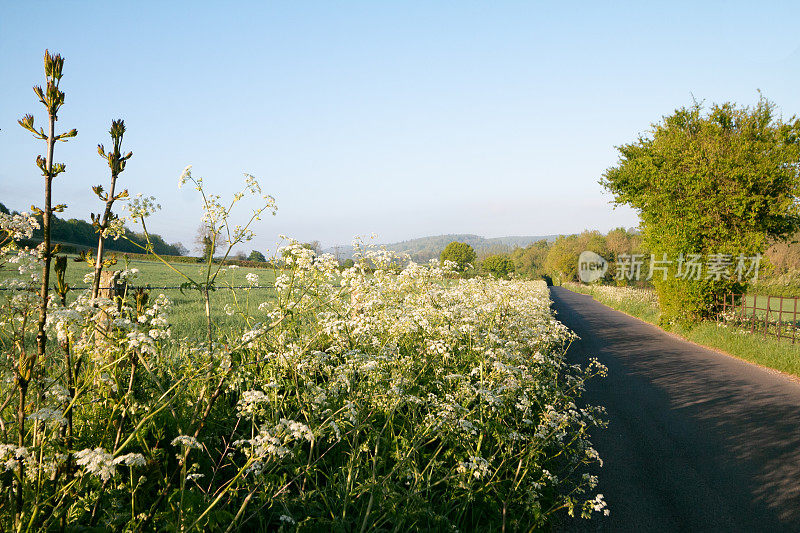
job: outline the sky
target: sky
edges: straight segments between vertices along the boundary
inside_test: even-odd
[[[123,118],[127,127],[123,147],[134,153],[118,185],[157,198],[163,209],[150,220],[148,229],[191,248],[202,214],[199,194],[177,184],[183,168],[190,163],[210,191],[228,199],[244,184],[244,172],[257,176],[264,190],[276,198],[279,212],[255,225],[257,237],[242,248],[273,252],[281,234],[329,246],[349,243],[354,235],[376,233],[380,243],[448,233],[471,233],[485,236],[565,234],[639,224],[635,211],[614,205],[598,183],[604,170],[617,162],[615,146],[634,141],[659,119],[694,100],[754,105],[760,89],[787,118],[800,112],[800,2],[508,2],[502,1],[346,2],[11,2],[0,0],[0,202],[20,211],[42,203],[42,179],[34,161],[44,145],[15,123],[28,112],[43,124],[47,115],[30,88],[44,82],[42,55],[45,48],[63,54],[65,102],[56,129],[78,128],[78,138],[56,146],[56,159],[68,167],[54,182],[55,202],[69,204],[64,216],[85,219],[102,207],[89,187],[109,182],[109,169],[96,153],[96,144],[108,144],[111,119]],[[245,199],[233,220],[242,221],[256,204]]]

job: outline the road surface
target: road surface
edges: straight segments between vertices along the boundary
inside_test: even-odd
[[[595,472],[601,477],[598,492],[603,493],[612,513],[607,517],[598,516],[590,521],[565,521],[558,529],[568,531],[800,531],[800,384],[785,376],[694,345],[565,288],[553,287],[551,293],[558,319],[581,337],[568,351],[570,361],[584,363],[594,356],[609,368],[608,378],[597,378],[587,386],[586,402],[607,407],[609,427],[593,431],[592,440],[605,465]]]

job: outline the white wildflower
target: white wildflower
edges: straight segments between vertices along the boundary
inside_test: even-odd
[[[62,425],[67,423],[67,421],[60,409],[42,408],[26,417],[31,420],[36,420],[45,422],[52,421]]]
[[[123,464],[127,466],[131,466],[142,467],[146,465],[146,461],[143,455],[138,453],[131,453],[115,458],[113,462],[116,465]]]
[[[243,392],[237,406],[240,416],[247,414],[252,414],[259,404],[269,402],[269,398],[261,390],[249,390]]]
[[[106,452],[104,448],[98,447],[94,449],[85,449],[78,452],[75,455],[77,465],[85,467],[86,471],[99,477],[105,482],[115,475],[116,471],[116,465],[111,454]]]
[[[172,440],[171,443],[172,446],[180,446],[189,449],[195,448],[198,449],[203,448],[199,441],[195,438],[191,436],[184,435],[180,435]]]

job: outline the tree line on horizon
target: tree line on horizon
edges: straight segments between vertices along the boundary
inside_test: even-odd
[[[71,245],[77,248],[94,248],[97,244],[97,232],[91,223],[83,220],[73,218],[69,219],[63,219],[53,214],[51,221],[51,237],[53,241]],[[144,236],[125,228],[126,239],[108,240],[105,245],[110,252],[130,253],[138,253],[143,250],[137,247],[135,243],[145,247],[146,242]],[[180,243],[168,244],[159,234],[150,234],[150,240],[155,251],[160,254],[178,256],[187,254],[188,250]],[[39,242],[43,239],[41,215],[33,215],[39,223],[39,229],[34,230],[32,240]],[[0,212],[7,214],[18,214],[18,212],[8,208],[0,202]]]
[[[641,254],[643,263],[641,280],[616,279],[614,270],[611,266],[602,282],[607,283],[645,287],[653,287],[652,283],[646,280],[651,253],[638,229],[618,227],[604,234],[596,230],[586,230],[579,234],[561,235],[554,242],[543,239],[523,247],[517,247],[509,253],[478,253],[466,243],[453,241],[441,252],[440,261],[451,260],[459,264],[465,277],[482,274],[503,277],[514,276],[531,279],[544,279],[556,284],[579,281],[578,272],[578,259],[582,251],[592,251],[600,255],[610,263],[616,263],[621,255]],[[761,278],[766,284],[783,283],[789,290],[790,280],[800,278],[800,232],[792,239],[775,241],[766,249],[761,262]]]

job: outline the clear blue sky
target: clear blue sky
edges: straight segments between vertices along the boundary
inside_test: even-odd
[[[244,171],[255,175],[278,201],[279,213],[258,225],[259,238],[247,248],[273,249],[279,232],[329,245],[349,242],[352,235],[377,232],[382,243],[441,233],[474,233],[488,236],[566,233],[638,224],[630,209],[613,210],[597,181],[617,157],[613,146],[632,141],[653,122],[695,98],[709,102],[755,103],[760,88],[788,117],[800,112],[800,2],[628,2],[315,2],[2,2],[0,20],[0,201],[17,210],[41,201],[41,179],[33,161],[42,146],[15,123],[25,112],[45,116],[30,87],[43,81],[41,57],[45,47],[66,56],[61,129],[78,128],[79,138],[57,147],[57,159],[68,167],[55,183],[56,200],[69,204],[68,217],[86,218],[100,207],[88,187],[108,181],[108,169],[94,151],[97,143],[109,143],[107,130],[113,118],[124,118],[128,129],[124,144],[135,153],[120,181],[133,193],[154,194],[165,208],[151,223],[169,241],[190,244],[200,219],[199,200],[192,190],[177,190],[178,175],[190,162],[212,190],[230,196]]]

